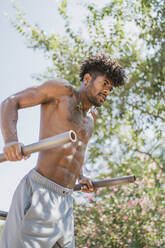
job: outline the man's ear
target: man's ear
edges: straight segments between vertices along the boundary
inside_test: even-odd
[[[91,75],[88,73],[87,72],[84,76],[84,84],[86,87],[91,79]]]

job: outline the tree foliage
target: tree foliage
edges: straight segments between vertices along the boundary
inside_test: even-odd
[[[72,28],[70,16],[68,15],[69,1],[63,0],[59,3],[58,10],[65,23],[65,37],[54,34],[48,34],[37,25],[30,24],[26,19],[26,15],[16,7],[17,18],[12,22],[15,28],[25,37],[29,47],[35,49],[41,49],[52,62],[52,67],[47,69],[46,75],[38,75],[37,79],[41,80],[55,76],[64,78],[77,88],[81,85],[78,76],[80,64],[88,55],[99,53],[103,53],[117,60],[125,69],[127,73],[127,81],[125,86],[114,90],[103,108],[98,109],[99,115],[94,134],[89,145],[86,171],[90,173],[94,168],[88,164],[98,165],[97,169],[101,168],[102,172],[106,171],[106,175],[97,173],[100,177],[106,176],[113,177],[129,174],[135,174],[139,182],[135,186],[118,189],[111,197],[107,190],[101,191],[92,202],[89,208],[76,207],[76,221],[77,241],[80,247],[165,247],[165,241],[163,235],[164,223],[159,219],[164,218],[165,203],[162,196],[165,185],[164,175],[165,171],[164,138],[165,121],[164,106],[165,100],[164,96],[165,92],[165,2],[158,0],[140,0],[136,1],[120,0],[112,0],[101,8],[93,3],[83,4],[86,10],[85,25],[80,31],[76,31]],[[88,222],[90,237],[86,233],[85,229]],[[131,201],[135,202],[132,208],[127,203]],[[141,182],[145,182],[143,186],[139,186]],[[105,216],[104,226],[102,216]],[[99,196],[102,201],[97,201]],[[127,233],[130,238],[126,239]],[[147,203],[142,204],[143,200]]]

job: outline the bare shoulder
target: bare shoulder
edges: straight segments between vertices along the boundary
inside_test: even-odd
[[[53,97],[69,96],[73,95],[74,90],[73,86],[71,86],[67,80],[59,79],[58,78],[56,79],[49,80],[44,83],[40,86],[40,90],[44,92],[46,94]]]

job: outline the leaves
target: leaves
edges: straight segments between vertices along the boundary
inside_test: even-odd
[[[65,23],[65,36],[59,36],[55,34],[48,34],[38,26],[29,24],[24,13],[17,8],[17,17],[12,23],[17,30],[28,42],[28,46],[35,49],[41,49],[46,56],[52,61],[53,67],[47,69],[47,73],[43,77],[52,77],[56,76],[64,78],[77,88],[81,85],[78,75],[81,62],[91,54],[104,53],[108,56],[118,60],[125,69],[127,74],[127,78],[125,86],[115,90],[99,110],[99,117],[95,128],[94,135],[89,144],[87,162],[95,165],[95,170],[98,177],[112,177],[135,174],[138,179],[137,184],[122,189],[102,190],[96,197],[96,201],[92,202],[91,207],[86,208],[87,213],[80,207],[76,206],[76,230],[78,234],[77,243],[79,247],[121,247],[163,247],[165,241],[163,236],[164,224],[163,219],[165,215],[163,211],[165,204],[163,197],[165,165],[164,150],[162,145],[154,146],[164,141],[165,117],[164,107],[165,103],[165,12],[165,2],[160,0],[144,1],[113,0],[101,7],[89,2],[85,5],[86,15],[82,21],[81,32],[73,29],[68,9],[71,2],[64,0],[59,3],[58,10]],[[102,167],[100,176],[100,165],[107,165]]]

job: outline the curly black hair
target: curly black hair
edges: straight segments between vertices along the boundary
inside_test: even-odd
[[[79,76],[81,81],[83,81],[84,77],[85,74],[88,73],[93,77],[91,78],[95,78],[99,75],[106,75],[109,80],[112,81],[114,87],[121,86],[119,85],[124,85],[124,80],[126,76],[125,77],[125,72],[122,68],[118,63],[118,62],[109,58],[103,54],[99,55],[91,56],[87,59],[81,64]]]

